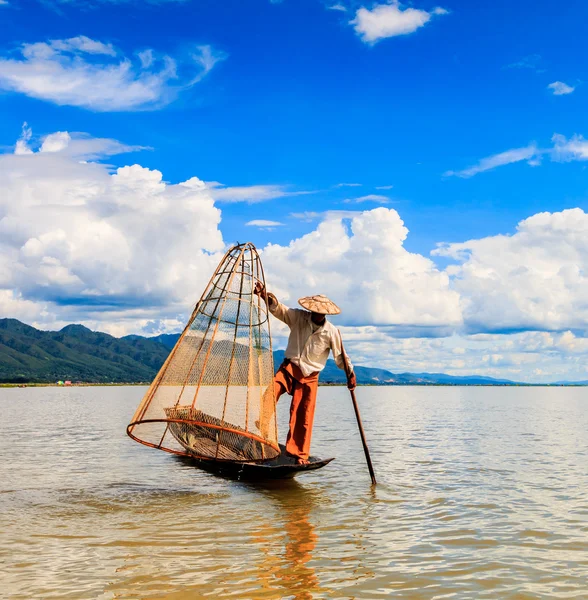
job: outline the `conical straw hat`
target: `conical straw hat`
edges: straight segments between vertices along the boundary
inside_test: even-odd
[[[316,295],[312,296],[304,297],[298,300],[299,304],[304,308],[312,312],[328,315],[333,315],[338,314],[341,312],[340,308],[325,295]]]

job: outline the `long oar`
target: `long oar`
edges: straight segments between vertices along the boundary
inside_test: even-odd
[[[352,400],[364,450],[366,460],[373,485],[377,483],[365,435],[354,390],[349,390]],[[350,374],[350,370],[343,344],[341,333],[339,329],[339,335],[341,343],[342,354],[346,375],[349,379]]]

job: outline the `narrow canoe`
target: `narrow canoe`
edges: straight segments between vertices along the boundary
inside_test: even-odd
[[[196,457],[186,457],[182,459],[209,472],[237,479],[252,480],[282,479],[293,478],[299,474],[322,468],[331,462],[334,458],[323,459],[311,456],[307,465],[298,465],[295,459],[286,453],[284,446],[280,444],[282,452],[277,458],[259,462],[238,462],[208,459]]]

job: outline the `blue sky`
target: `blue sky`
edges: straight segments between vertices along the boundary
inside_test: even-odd
[[[348,232],[350,219],[380,207],[399,215],[409,232],[401,244],[404,250],[424,257],[444,275],[473,317],[460,321],[435,317],[436,337],[535,332],[583,337],[588,327],[583,316],[573,322],[548,316],[568,305],[546,299],[541,319],[533,313],[537,292],[528,292],[529,309],[510,297],[520,316],[488,323],[478,316],[483,306],[473,309],[478,293],[459,275],[444,270],[454,263],[465,264],[456,244],[516,234],[518,223],[543,212],[555,215],[572,208],[581,212],[567,214],[566,244],[579,235],[571,231],[586,212],[587,102],[585,28],[588,6],[580,1],[555,6],[550,2],[417,2],[413,3],[304,0],[206,0],[157,2],[0,0],[0,147],[11,154],[25,121],[33,132],[20,139],[35,151],[51,133],[68,132],[71,138],[116,140],[127,147],[92,155],[113,174],[116,168],[134,164],[160,172],[171,187],[195,176],[205,183],[222,216],[204,224],[217,229],[224,245],[248,239],[263,248],[269,243],[285,248],[318,230],[322,221],[339,218]],[[81,274],[72,266],[68,278],[43,281],[31,272],[4,288],[24,302],[43,300],[43,290],[54,290],[44,298],[110,295],[97,283],[76,292],[63,288]],[[422,327],[420,319],[382,317],[375,308],[371,318],[349,320],[349,326]],[[55,324],[75,319],[98,325],[98,315],[74,311],[54,317]],[[584,271],[586,256],[574,245],[575,258],[562,254],[562,267]],[[51,306],[23,312],[35,323],[50,325]],[[197,247],[206,254],[220,251],[216,241]],[[105,326],[125,317],[105,312]],[[169,314],[182,315],[179,299]],[[18,246],[42,235],[36,230]],[[141,329],[140,316],[129,329]],[[562,287],[562,299],[569,290],[569,282]]]
[[[583,36],[588,7],[579,1],[554,10],[552,2],[451,3],[443,7],[451,12],[433,19],[413,34],[384,39],[373,45],[363,43],[349,24],[353,13],[327,9],[319,0],[285,0],[279,4],[263,0],[217,2],[115,3],[43,3],[14,1],[3,9],[2,45],[5,55],[21,44],[83,35],[112,44],[128,56],[147,47],[179,57],[194,45],[207,44],[228,56],[201,82],[163,110],[148,112],[94,113],[6,93],[1,99],[0,140],[12,144],[24,120],[41,133],[57,130],[80,131],[154,148],[140,157],[142,165],[160,169],[167,180],[177,183],[193,175],[231,185],[284,184],[298,190],[316,190],[316,194],[272,202],[271,213],[278,221],[290,212],[344,208],[342,199],[376,193],[375,186],[394,185],[394,189],[379,193],[391,197],[412,233],[409,243],[417,252],[429,250],[436,241],[453,241],[513,230],[519,220],[537,211],[563,209],[571,204],[586,207],[583,165],[552,165],[531,169],[522,163],[466,180],[442,177],[443,172],[465,168],[481,158],[534,142],[547,146],[554,131],[569,136],[586,131],[585,95],[582,81],[586,52]],[[226,214],[226,236],[240,239],[242,222],[264,216],[269,207],[240,205]],[[281,241],[305,229],[304,224],[290,223],[287,231],[250,233],[256,242]],[[571,94],[555,97],[546,85],[560,80],[579,87]],[[342,182],[363,183],[362,188],[329,189]],[[508,67],[529,59],[534,68]],[[422,3],[417,8],[431,10],[436,3]],[[125,165],[128,155],[114,161]]]

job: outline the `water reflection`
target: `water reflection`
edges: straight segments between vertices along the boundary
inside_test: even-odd
[[[261,592],[269,592],[278,587],[286,591],[296,600],[306,600],[316,597],[322,590],[314,568],[311,564],[318,537],[311,519],[312,510],[320,501],[319,495],[316,491],[308,489],[294,480],[261,486],[251,484],[247,485],[269,500],[277,509],[276,513],[277,517],[274,521],[261,521],[259,526],[251,535],[254,542],[262,551],[262,559],[259,567]],[[274,543],[275,539],[282,540],[282,544]]]

